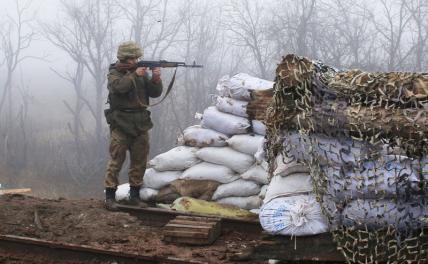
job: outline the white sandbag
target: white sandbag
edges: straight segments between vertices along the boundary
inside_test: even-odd
[[[149,188],[156,189],[158,190],[167,185],[181,176],[183,172],[181,171],[165,171],[161,172],[156,170],[152,168],[148,169],[147,169],[143,179],[143,187]]]
[[[251,165],[255,162],[254,157],[246,154],[241,153],[232,149],[228,147],[209,147],[205,148],[202,148],[195,153],[198,158],[207,162],[213,163],[225,166],[239,173],[243,173],[249,169]]]
[[[254,214],[257,214],[258,215],[260,211],[260,209],[251,209],[250,212]]]
[[[254,133],[265,136],[266,134],[266,128],[265,124],[258,120],[252,120],[252,129]]]
[[[247,134],[243,135],[237,135],[233,136],[226,141],[231,148],[240,152],[254,156],[255,154],[258,150],[261,143],[264,139],[264,137],[260,135],[252,135]]]
[[[427,217],[426,202],[422,202],[422,197],[421,200],[414,203],[413,204],[400,201],[386,200],[363,200],[359,199],[353,201],[348,204],[343,211],[343,224],[347,226],[362,226],[367,225],[368,228],[374,228],[385,227],[389,225],[393,225],[402,228],[409,226],[413,226],[417,229],[421,223],[419,223],[419,217]]]
[[[250,167],[247,171],[242,174],[241,173],[241,178],[247,180],[254,181],[260,184],[265,184],[269,183],[268,174],[268,173],[262,166],[258,165],[253,165],[255,166]]]
[[[179,171],[184,170],[193,166],[201,161],[197,158],[195,154],[198,148],[185,146],[178,146],[164,153],[158,155],[149,162],[149,165],[158,171],[171,171],[175,170]]]
[[[309,174],[305,173],[298,173],[283,177],[278,175],[273,177],[269,185],[263,202],[266,203],[273,199],[277,197],[284,196],[296,195],[300,194],[304,194],[312,192],[312,187],[311,178]]]
[[[406,196],[411,193],[415,194],[421,191],[421,179],[417,172],[417,170],[411,159],[405,156],[391,155],[386,155],[375,161],[365,161],[358,167],[342,168],[327,166],[323,166],[322,169],[327,175],[327,192],[334,200],[355,199],[359,198],[363,199],[390,198]]]
[[[248,119],[225,113],[219,112],[215,106],[212,106],[205,109],[201,123],[202,127],[209,128],[227,135],[246,134],[250,128],[250,124]]]
[[[219,202],[217,203],[234,205],[247,210],[256,209],[260,207],[261,203],[261,199],[256,195],[255,196],[243,197],[231,197],[223,198],[216,201]]]
[[[156,199],[156,195],[157,195],[159,191],[151,188],[143,188],[145,187],[141,188],[139,194],[140,194],[140,198],[145,201],[154,201]]]
[[[244,101],[236,100],[231,98],[218,96],[216,102],[216,106],[219,111],[230,114],[247,118],[248,117],[247,112],[246,113],[247,109],[248,102]]]
[[[265,145],[266,140],[264,137],[259,143],[259,145],[255,154],[254,155],[257,164],[260,164],[266,161],[267,157],[266,158],[266,153],[264,147],[264,143]]]
[[[268,187],[268,185],[263,185],[261,188],[261,190],[258,196],[263,200],[265,197]]]
[[[264,230],[271,234],[276,234],[292,236],[302,236],[320,234],[328,231],[328,224],[327,220],[323,215],[319,204],[313,195],[300,195],[296,196],[275,198],[261,207],[259,215],[260,222]]]
[[[183,132],[183,136],[184,144],[188,146],[197,147],[221,147],[227,145],[226,141],[228,138],[228,136],[224,134],[207,128],[203,128],[199,125],[195,125],[187,128]]]
[[[257,78],[249,75],[245,73],[240,73],[229,79],[229,76],[225,76],[220,79],[216,88],[221,95],[225,96],[229,96],[235,99],[249,101],[251,100],[251,91],[256,90],[260,90],[269,89],[273,88],[274,82],[262,79]]]
[[[217,200],[226,197],[234,196],[235,197],[246,197],[258,194],[260,192],[260,188],[258,184],[252,181],[248,181],[240,179],[233,182],[221,185],[217,188],[212,197],[212,200]]]
[[[290,158],[286,156],[285,157],[282,155],[278,155],[275,160],[276,164],[276,168],[273,174],[276,175],[287,176],[296,173],[309,173],[309,168],[308,166],[301,163],[295,161],[294,158]]]
[[[129,200],[130,187],[129,183],[125,183],[118,186],[116,191],[115,196],[116,201]]]
[[[216,181],[222,183],[228,183],[239,179],[239,176],[235,174],[235,172],[229,168],[224,166],[210,163],[206,162],[202,162],[184,171],[180,178],[180,179],[201,180],[211,180]]]

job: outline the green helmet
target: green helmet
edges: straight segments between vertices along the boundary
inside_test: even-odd
[[[143,56],[143,54],[142,50],[138,44],[136,42],[132,41],[128,41],[121,43],[118,48],[117,54],[117,58],[121,61],[125,60],[129,58],[138,58],[142,56]]]

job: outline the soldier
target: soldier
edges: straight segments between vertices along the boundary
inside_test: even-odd
[[[129,181],[130,185],[130,204],[142,207],[148,207],[145,203],[140,200],[139,193],[146,167],[147,157],[149,150],[149,137],[148,132],[153,126],[147,106],[149,105],[149,97],[155,98],[160,96],[162,92],[162,83],[160,75],[160,68],[153,68],[151,79],[145,68],[141,67],[136,68],[137,59],[143,55],[142,51],[138,44],[132,41],[128,41],[120,44],[117,54],[118,61],[110,66],[108,77],[108,84],[110,109],[106,109],[106,118],[107,122],[110,126],[111,137],[109,150],[110,154],[110,158],[105,176],[105,190],[106,198],[105,205],[108,210],[116,210],[115,195],[116,190],[119,183],[118,176],[126,157],[126,152],[129,151],[130,155]]]

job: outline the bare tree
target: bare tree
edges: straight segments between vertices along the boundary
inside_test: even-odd
[[[35,58],[39,59],[42,58],[38,56],[26,55],[24,52],[28,49],[37,35],[31,26],[31,22],[34,20],[35,14],[30,11],[30,1],[25,2],[17,1],[15,3],[15,15],[7,14],[3,30],[0,33],[0,49],[3,53],[4,58],[3,62],[6,70],[4,87],[0,98],[0,114],[5,113],[5,122],[0,122],[5,126],[0,126],[0,130],[2,133],[1,141],[3,148],[3,157],[7,164],[10,160],[10,145],[12,133],[12,120],[14,116],[14,104],[13,100],[14,96],[13,86],[14,82],[14,75],[19,65],[24,61],[30,58]],[[6,112],[2,111],[6,105]]]
[[[258,75],[262,78],[269,79],[273,77],[272,74],[267,74],[271,69],[269,66],[271,58],[272,52],[270,41],[265,33],[268,29],[265,22],[266,10],[263,4],[259,1],[254,1],[245,0],[241,1],[235,1],[226,7],[225,17],[227,18],[223,26],[232,33],[231,37],[233,40],[232,44],[242,47],[247,47],[254,60]]]

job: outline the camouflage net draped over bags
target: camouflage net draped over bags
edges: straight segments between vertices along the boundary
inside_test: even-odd
[[[287,55],[277,67],[273,98],[266,112],[267,138],[266,146],[271,174],[274,170],[276,156],[281,155],[305,163],[310,167],[314,189],[323,211],[329,220],[334,239],[348,261],[364,263],[389,262],[393,263],[412,262],[426,263],[428,259],[428,236],[426,231],[428,207],[427,181],[428,177],[428,74],[416,73],[369,73],[356,70],[338,71],[319,62],[315,62],[293,55]]]

